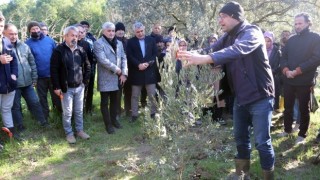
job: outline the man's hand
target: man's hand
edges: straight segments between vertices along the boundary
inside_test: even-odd
[[[116,71],[116,73],[119,77],[122,73],[122,72],[120,68],[119,67]]]
[[[295,76],[295,72],[293,71],[286,71],[286,77],[290,79],[293,79]]]
[[[61,89],[56,89],[58,90],[54,90],[54,93],[58,96],[60,96],[62,93]]]
[[[10,55],[5,54],[1,55],[0,56],[0,60],[2,64],[9,64],[13,59],[14,58]]]
[[[148,63],[140,63],[142,64],[138,64],[140,65],[138,66],[140,71],[142,71],[146,69],[149,65]]]
[[[119,77],[120,83],[122,86],[123,86],[127,79],[128,78],[124,75],[122,75]]]
[[[214,62],[211,57],[212,56],[206,55],[201,55],[195,51],[192,52],[188,51],[178,51],[177,53],[177,57],[179,60],[186,61],[186,62],[183,67],[191,65],[208,64],[214,63]]]
[[[16,75],[12,74],[11,75],[11,79],[12,79],[16,81],[17,80]]]

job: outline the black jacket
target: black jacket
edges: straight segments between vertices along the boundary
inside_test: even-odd
[[[295,70],[296,68],[300,68],[303,74],[298,75],[294,78],[290,78],[284,77],[283,82],[287,84],[299,86],[304,86],[313,85],[314,79],[316,72],[317,68],[320,64],[320,38],[319,34],[312,32],[307,28],[302,31],[302,32],[291,37],[286,44],[284,48],[282,57],[280,62],[281,66],[281,69],[287,68],[290,70]]]
[[[156,61],[157,53],[157,47],[154,38],[150,37],[151,36],[146,36],[145,39],[145,57],[143,57],[140,47],[139,39],[136,37],[134,37],[128,40],[127,49],[128,70],[129,72],[128,77],[132,85],[139,85],[154,84],[160,81],[160,76]],[[138,67],[140,63],[144,63],[146,62],[151,62],[148,68],[142,71],[140,71]]]
[[[67,60],[68,60],[75,58],[72,56],[79,56],[82,60],[81,70],[79,72],[82,77],[83,81],[82,82],[86,85],[88,84],[90,77],[90,72],[91,70],[90,63],[87,56],[85,51],[84,50],[81,46],[79,46],[72,52],[68,46],[64,43],[62,43],[55,48],[51,58],[50,65],[51,75],[51,79],[53,87],[54,90],[61,89],[63,93],[67,92],[68,84],[68,79]]]

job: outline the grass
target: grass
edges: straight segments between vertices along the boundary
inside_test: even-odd
[[[216,124],[212,124],[205,120],[203,126],[186,130],[171,139],[159,138],[146,138],[147,126],[143,125],[144,115],[140,116],[139,121],[134,124],[130,124],[127,117],[122,117],[120,121],[124,128],[116,131],[116,135],[110,135],[106,133],[99,108],[96,108],[92,115],[85,115],[84,127],[86,132],[91,136],[90,140],[83,140],[79,139],[75,145],[70,145],[66,142],[59,114],[53,113],[50,120],[53,127],[49,129],[41,129],[26,110],[24,119],[27,129],[22,136],[27,140],[20,142],[15,141],[6,143],[5,149],[0,155],[0,179],[134,179],[138,180],[143,179],[228,179],[234,171],[233,159],[235,152],[235,145],[232,138],[232,126],[230,120],[228,126],[222,127]],[[276,154],[275,174],[277,179],[319,179],[320,169],[319,165],[314,165],[313,161],[316,155],[320,153],[319,145],[313,142],[320,126],[320,116],[318,112],[311,115],[311,122],[306,144],[302,146],[294,146],[294,142],[297,135],[289,138],[279,138],[275,136],[282,131],[281,120],[277,122],[276,129],[272,132],[273,142]],[[257,151],[254,149],[252,158],[251,175],[253,179],[261,179],[261,170]],[[99,96],[95,95],[94,99],[95,107],[98,107]]]

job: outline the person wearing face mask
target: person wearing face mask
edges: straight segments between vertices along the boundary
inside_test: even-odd
[[[41,33],[41,31],[39,23],[35,21],[31,21],[27,26],[27,30],[31,37],[25,42],[30,48],[36,64],[38,77],[37,82],[33,85],[35,85],[40,102],[47,123],[49,119],[49,107],[47,99],[48,90],[50,92],[52,103],[55,108],[60,112],[62,111],[61,104],[59,97],[55,95],[53,91],[52,86],[50,79],[50,59],[53,51],[56,46],[53,39]]]
[[[285,77],[283,79],[283,84],[285,104],[284,119],[284,132],[278,136],[287,136],[293,132],[292,126],[293,120],[293,109],[295,98],[297,98],[299,102],[300,120],[299,132],[296,141],[296,145],[304,144],[310,121],[310,111],[309,107],[310,99],[310,94],[313,90],[315,83],[315,79],[317,72],[317,68],[320,64],[320,35],[309,30],[312,23],[311,16],[306,13],[300,13],[294,17],[294,26],[296,34],[289,38],[283,50],[283,55],[280,61],[280,65],[282,73]]]
[[[84,88],[89,82],[91,69],[90,68],[90,63],[86,53],[83,47],[77,45],[79,34],[79,29],[74,26],[70,26],[64,29],[64,42],[56,47],[52,55],[50,63],[51,67],[51,78],[54,91],[55,94],[60,97],[62,105],[63,113],[62,119],[67,141],[71,144],[76,143],[76,140],[72,129],[71,122],[72,115],[74,115],[75,124],[75,128],[77,132],[77,136],[83,139],[88,139],[91,137],[83,131],[83,106]]]

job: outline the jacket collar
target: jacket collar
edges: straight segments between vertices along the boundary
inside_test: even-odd
[[[306,34],[310,32],[310,28],[308,27],[306,27],[306,28],[301,31],[302,32],[297,33],[297,35],[302,35]]]
[[[244,29],[246,24],[249,24],[245,21],[244,21],[242,22],[241,22],[234,27],[229,33],[228,31],[228,35],[233,36],[235,36],[236,35]]]

